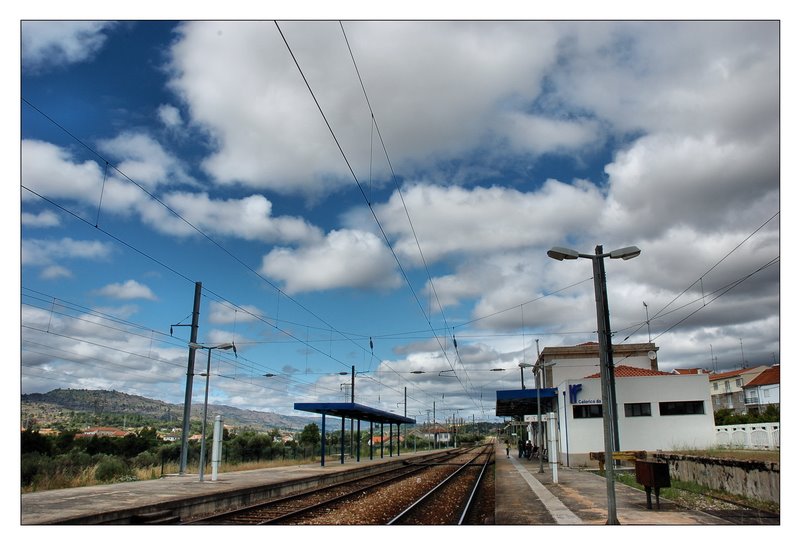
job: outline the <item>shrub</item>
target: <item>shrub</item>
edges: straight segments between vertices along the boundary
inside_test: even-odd
[[[123,479],[131,475],[129,467],[125,460],[119,457],[108,455],[101,455],[98,459],[95,469],[95,479],[101,482],[109,482]]]
[[[143,451],[134,457],[132,463],[133,467],[138,468],[144,468],[156,466],[160,464],[160,458],[155,453],[148,451]]]
[[[23,453],[21,460],[21,485],[25,487],[29,486],[33,483],[37,476],[48,474],[52,466],[52,462],[49,457],[37,452],[31,453]]]

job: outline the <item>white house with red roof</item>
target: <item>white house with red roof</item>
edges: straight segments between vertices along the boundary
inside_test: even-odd
[[[754,379],[760,374],[768,369],[768,366],[762,366],[743,368],[709,375],[709,379],[713,406],[713,410],[717,411],[721,409],[730,409],[737,413],[747,413],[747,408],[745,402],[744,386]]]
[[[780,366],[776,364],[763,371],[743,386],[744,399],[744,403],[748,413],[761,414],[770,404],[779,408],[780,402]]]
[[[619,451],[649,451],[683,449],[708,449],[715,445],[715,424],[707,374],[675,374],[642,367],[619,365],[615,369],[615,382],[617,417],[619,437]],[[604,451],[604,434],[600,375],[596,373],[580,379],[568,379],[557,386],[558,410],[558,440],[561,464],[565,464],[568,457],[570,466],[589,464],[589,453]]]

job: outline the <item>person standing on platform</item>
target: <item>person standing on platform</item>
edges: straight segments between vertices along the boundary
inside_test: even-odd
[[[506,446],[505,444],[507,458],[510,458],[509,451],[510,453],[510,442],[507,438],[506,442]]]
[[[518,449],[519,451],[518,458],[522,458],[523,456],[524,448],[524,444],[522,439],[520,438],[518,442]]]

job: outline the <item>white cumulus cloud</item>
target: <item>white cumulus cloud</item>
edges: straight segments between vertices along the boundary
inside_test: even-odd
[[[372,233],[353,230],[334,230],[327,235],[324,240],[317,244],[296,249],[277,248],[268,253],[263,259],[262,270],[265,274],[282,281],[287,293],[327,290],[341,288],[377,289],[397,287],[400,283],[399,275],[396,271],[396,264],[385,244]]]
[[[97,291],[99,294],[116,299],[135,299],[158,300],[150,288],[134,280],[128,280],[122,283],[113,283],[105,286]]]

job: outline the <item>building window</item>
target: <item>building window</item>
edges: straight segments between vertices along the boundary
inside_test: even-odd
[[[602,404],[592,404],[590,405],[573,405],[573,416],[575,419],[592,418],[601,418],[603,415],[602,408]]]
[[[736,379],[736,385],[737,387],[741,387],[742,385],[742,379],[740,378],[738,379]]]
[[[659,402],[659,411],[661,416],[672,415],[680,415],[703,414],[705,413],[703,401],[679,401],[675,402]]]
[[[651,416],[651,403],[627,403],[624,405],[625,415],[626,417],[630,417]]]
[[[716,381],[715,383],[714,381],[713,388],[715,391],[719,390],[719,385]]]

